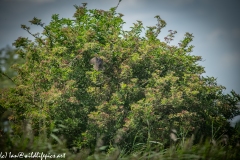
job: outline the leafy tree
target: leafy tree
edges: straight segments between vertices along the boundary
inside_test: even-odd
[[[166,22],[156,15],[157,25],[148,27],[144,36],[140,36],[145,28],[140,20],[133,24],[130,31],[123,30],[123,14],[116,12],[117,6],[107,11],[95,9],[87,9],[85,2],[82,7],[75,5],[74,19],[60,18],[57,14],[53,15],[50,24],[45,26],[40,19],[34,17],[30,22],[33,25],[37,25],[43,28],[43,32],[35,34],[30,32],[30,27],[23,25],[21,27],[35,37],[35,41],[31,41],[27,38],[19,37],[14,44],[17,49],[17,53],[25,60],[25,64],[13,66],[19,74],[14,80],[16,87],[2,94],[0,104],[5,108],[13,110],[14,114],[12,119],[15,123],[15,133],[17,134],[20,120],[30,119],[35,135],[43,135],[46,140],[53,131],[58,135],[64,135],[67,140],[68,147],[89,148],[93,149],[98,146],[97,139],[102,138],[107,146],[116,145],[132,150],[134,149],[135,144],[156,142],[165,145],[169,145],[170,141],[169,135],[172,129],[177,130],[178,136],[182,141],[194,133],[204,136],[209,136],[212,132],[212,138],[216,138],[221,135],[227,133],[226,128],[230,125],[226,120],[231,118],[239,112],[236,105],[240,100],[240,96],[233,91],[228,95],[223,94],[224,87],[217,85],[215,78],[201,76],[205,69],[196,63],[202,58],[191,54],[193,47],[190,43],[193,39],[193,35],[187,32],[178,47],[170,44],[176,32],[170,30],[164,41],[158,39],[161,29],[166,26]],[[103,67],[99,69],[92,65],[94,56],[102,62]]]
[[[17,55],[15,50],[12,48],[8,46],[7,46],[4,48],[0,49],[0,92],[4,92],[8,89],[6,88],[14,87],[13,76],[14,78],[17,74],[17,72],[13,69],[10,67],[14,64],[21,64],[23,63],[23,59],[22,59]],[[0,115],[1,121],[2,121],[8,117],[8,111],[4,107],[0,105]]]

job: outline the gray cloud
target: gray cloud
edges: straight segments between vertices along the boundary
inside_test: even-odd
[[[7,1],[14,2],[19,3],[17,2],[24,3],[39,3],[37,4],[49,3],[56,2],[56,0],[1,0],[3,1]]]

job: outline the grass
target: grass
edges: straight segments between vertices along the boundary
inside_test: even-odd
[[[24,152],[24,154],[29,154],[32,152],[42,152],[45,154],[51,153],[56,155],[65,154],[63,159],[72,160],[122,160],[235,160],[240,159],[240,147],[235,145],[235,147],[228,145],[224,144],[222,140],[215,142],[208,140],[197,144],[193,144],[194,137],[188,139],[184,141],[171,141],[173,142],[171,146],[167,148],[163,148],[162,144],[154,141],[150,141],[145,144],[143,143],[134,145],[134,150],[130,153],[124,148],[121,149],[116,146],[99,146],[92,155],[89,150],[85,149],[75,153],[70,151],[66,147],[64,140],[60,140],[56,141],[55,138],[49,138],[47,142],[43,142],[42,137],[36,137],[32,140],[22,137],[14,136],[2,135],[0,143],[2,144],[0,148],[0,152],[9,152],[13,153]]]

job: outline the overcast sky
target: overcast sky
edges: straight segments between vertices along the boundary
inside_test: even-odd
[[[167,26],[162,31],[158,38],[163,39],[168,34],[168,30],[175,30],[178,32],[172,44],[175,45],[181,40],[186,32],[193,33],[194,39],[192,43],[195,47],[192,54],[202,56],[204,61],[199,63],[205,67],[205,75],[217,78],[217,82],[227,88],[226,93],[227,93],[233,89],[240,94],[240,37],[240,9],[240,0],[153,0],[122,0],[118,8],[117,12],[124,14],[123,18],[126,22],[124,29],[128,30],[136,20],[141,20],[145,26],[152,26],[156,24],[156,20],[154,16],[159,15],[167,22]],[[115,7],[119,0],[0,0],[0,49],[7,45],[12,46],[12,43],[20,36],[33,38],[20,28],[20,24],[25,24],[31,27],[32,32],[41,32],[42,31],[40,27],[31,26],[28,21],[35,17],[40,18],[47,25],[50,21],[52,14],[59,14],[59,17],[71,18],[75,10],[73,6],[75,4],[80,5],[84,2],[88,3],[87,7],[91,9],[102,9],[107,10],[111,7]]]

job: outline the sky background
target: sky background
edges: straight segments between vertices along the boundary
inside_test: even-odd
[[[206,68],[204,76],[212,76],[218,79],[217,80],[218,84],[225,86],[227,88],[225,93],[229,93],[233,89],[240,95],[240,17],[240,1],[238,0],[152,0],[122,0],[117,10],[117,12],[124,14],[123,18],[126,22],[124,29],[129,30],[129,27],[137,20],[141,20],[145,26],[154,26],[157,22],[154,16],[158,15],[167,22],[167,26],[162,31],[159,37],[162,41],[167,34],[169,29],[178,31],[175,37],[175,40],[170,44],[177,45],[187,31],[194,34],[194,39],[191,44],[195,46],[192,54],[202,56],[203,61],[198,63]],[[84,2],[88,3],[87,8],[92,9],[102,9],[107,10],[117,5],[118,0],[0,0],[0,49],[7,45],[12,46],[12,44],[19,36],[32,38],[28,33],[20,28],[21,23],[31,27],[32,32],[41,32],[41,27],[31,26],[28,21],[35,17],[40,18],[45,24],[49,23],[53,14],[59,14],[59,17],[71,18],[75,10],[73,6],[74,4],[79,5]]]

